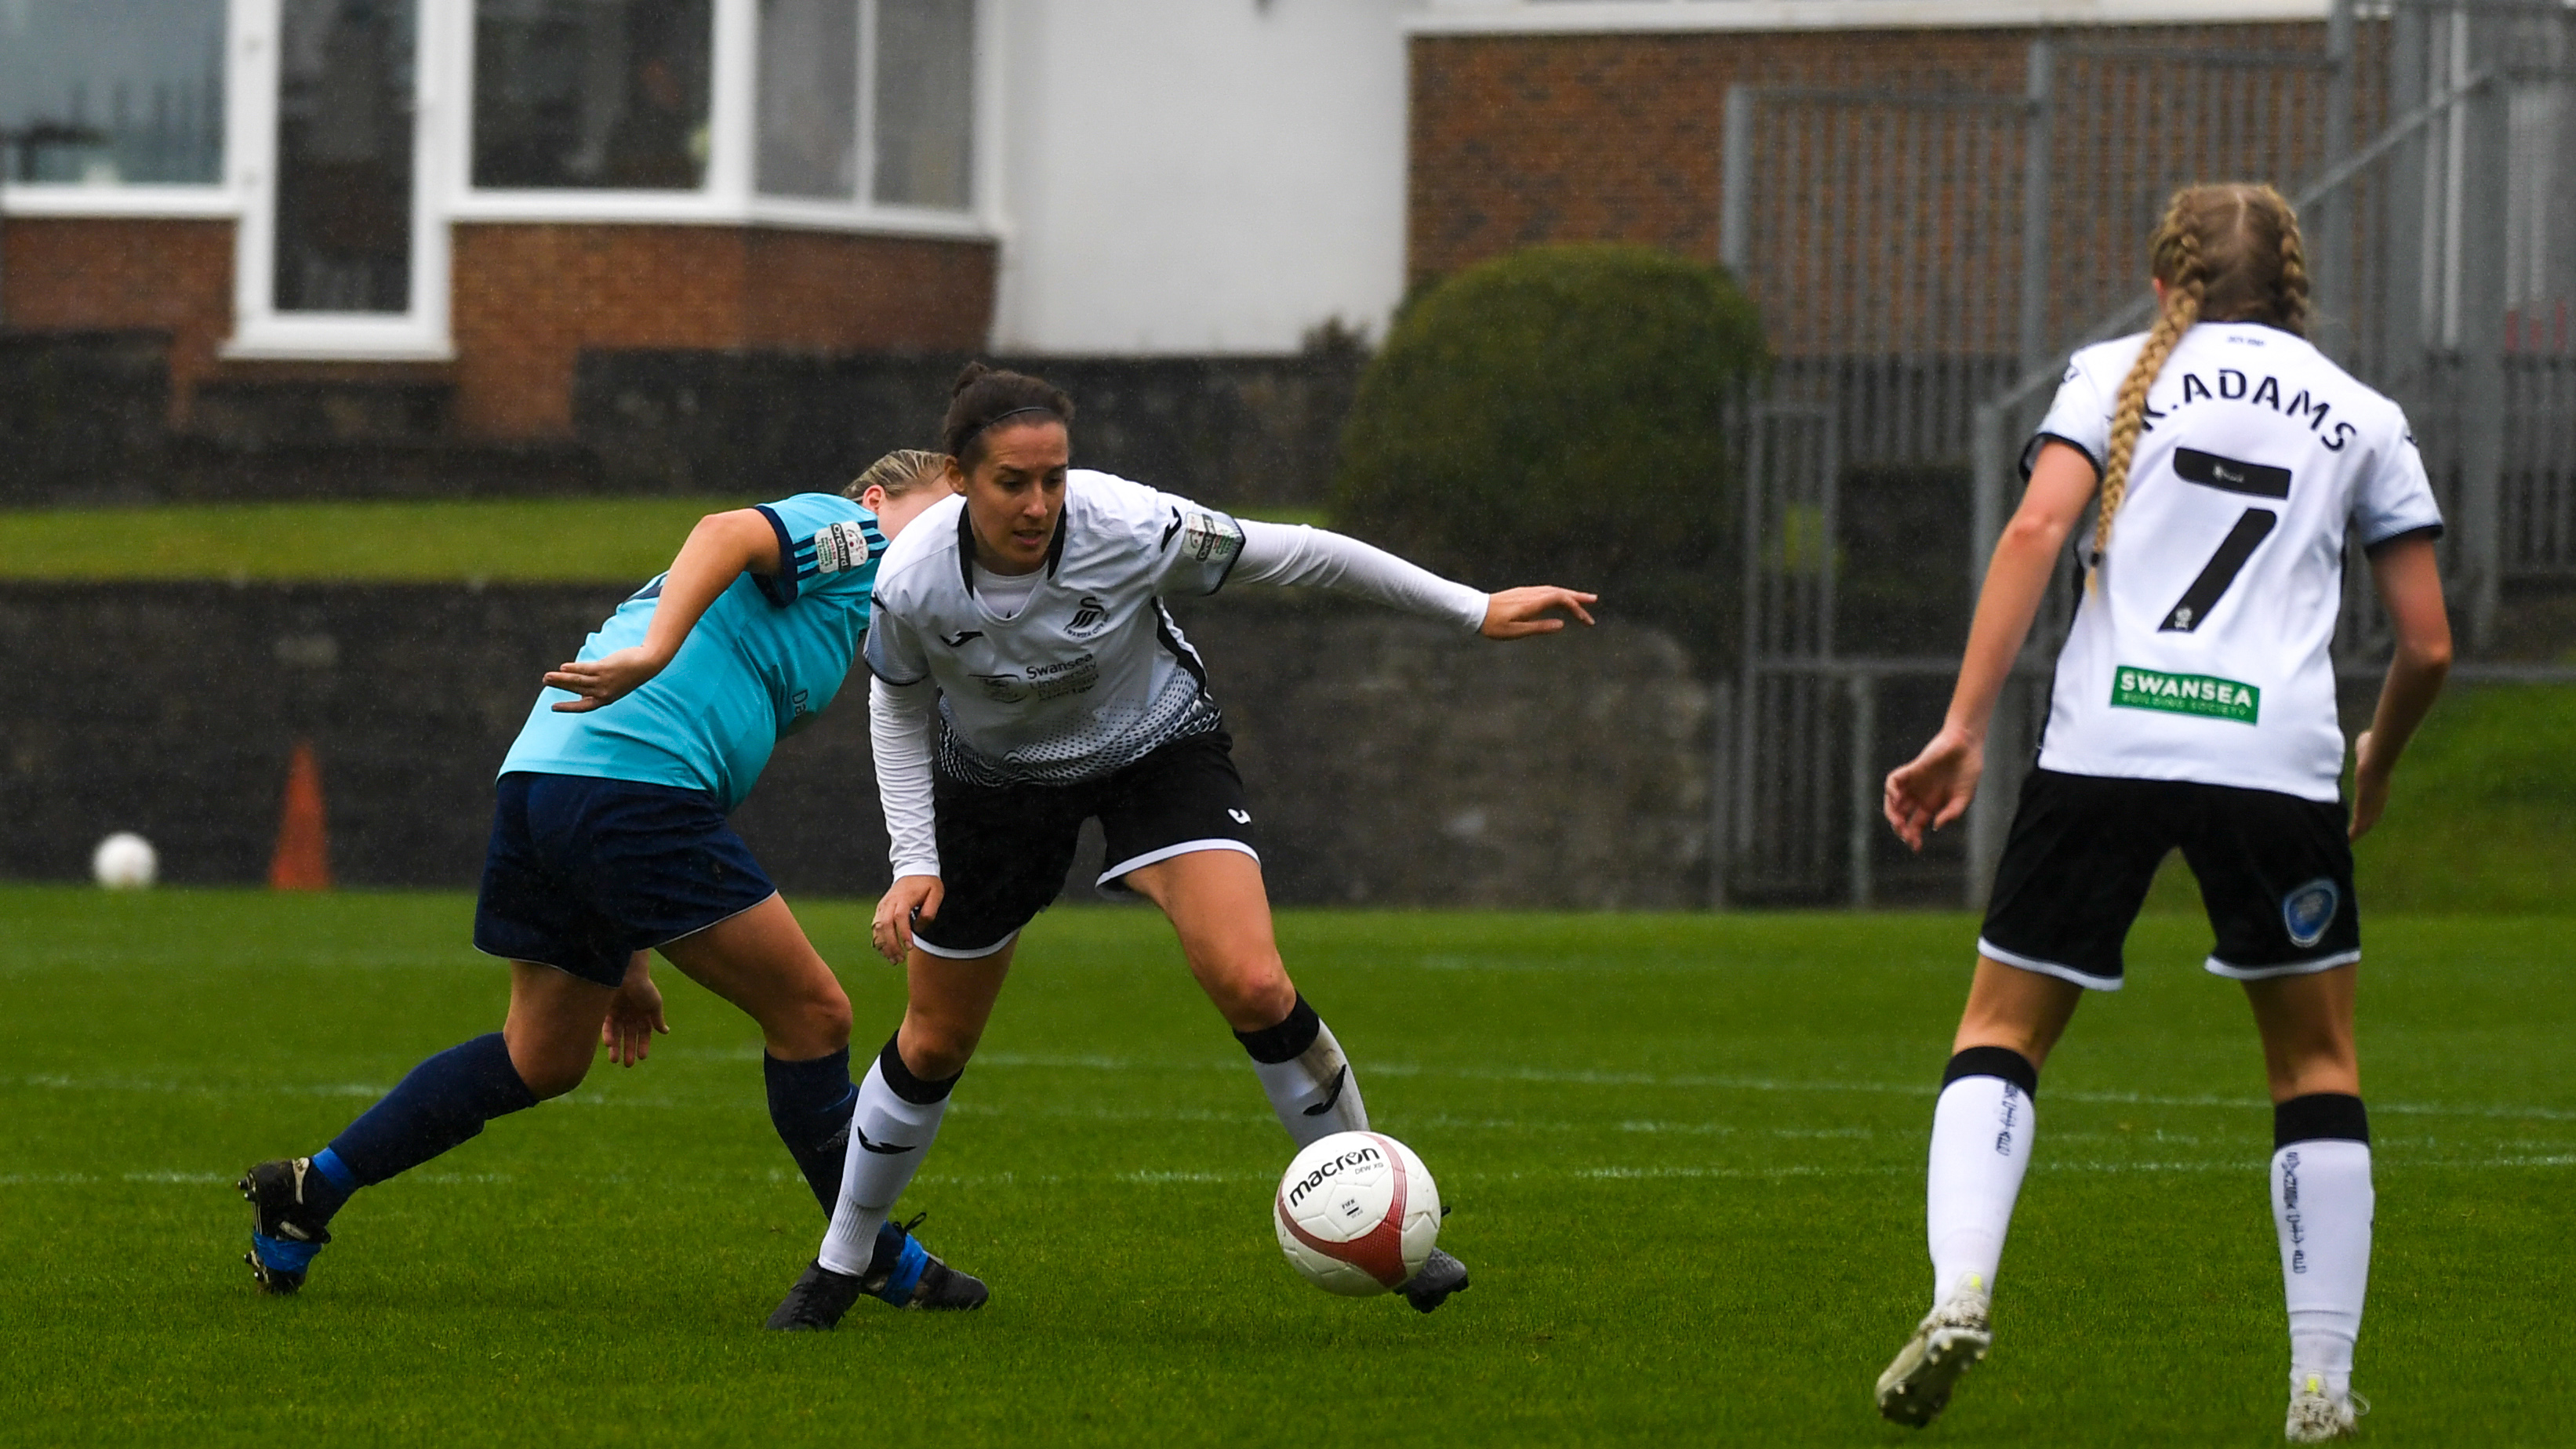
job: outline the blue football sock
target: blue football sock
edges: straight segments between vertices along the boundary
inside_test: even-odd
[[[486,1121],[536,1105],[537,1099],[514,1068],[502,1034],[492,1032],[422,1061],[387,1095],[347,1127],[316,1160],[326,1157],[350,1176],[350,1189],[377,1184],[439,1155],[479,1134]],[[337,1182],[326,1167],[325,1180]]]
[[[791,1063],[763,1054],[769,1110],[775,1129],[796,1162],[826,1216],[833,1212],[841,1187],[857,1090],[849,1075],[850,1050],[846,1047],[825,1057]]]

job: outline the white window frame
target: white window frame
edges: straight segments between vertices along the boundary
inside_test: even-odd
[[[1405,18],[1406,32],[1417,35],[1910,29],[2324,21],[2329,0],[1429,0],[1425,8]]]
[[[202,185],[11,184],[0,178],[0,216],[234,220],[234,333],[220,351],[226,359],[452,361],[452,223],[609,223],[750,226],[994,242],[1003,241],[1004,0],[975,0],[975,70],[969,207],[961,211],[873,203],[874,118],[873,0],[864,0],[860,185],[851,202],[761,195],[756,191],[758,0],[713,0],[708,164],[703,187],[693,192],[572,189],[477,189],[472,186],[474,0],[418,0],[410,309],[401,314],[279,312],[273,305],[275,224],[273,193],[278,118],[277,53],[282,0],[228,0],[226,21],[225,136],[222,180]]]
[[[229,219],[241,215],[245,200],[236,178],[231,110],[238,83],[237,68],[232,62],[232,24],[242,0],[230,0],[227,6],[226,125],[222,171],[217,181],[202,183],[156,183],[14,182],[9,179],[4,154],[0,152],[0,216],[159,219]]]
[[[798,229],[987,240],[998,238],[998,117],[1000,0],[975,0],[976,94],[972,123],[970,205],[962,211],[872,203],[873,55],[866,50],[873,36],[874,0],[862,0],[860,106],[861,176],[852,201],[760,195],[756,183],[759,0],[713,0],[708,159],[704,183],[698,191],[478,188],[471,183],[472,119],[470,99],[447,118],[444,142],[456,163],[441,206],[457,222],[575,222],[777,226]],[[474,31],[473,0],[451,0],[441,8],[451,32],[446,47],[459,70],[458,94],[470,94]]]
[[[445,185],[440,131],[456,91],[440,0],[421,0],[417,12],[409,306],[403,314],[283,312],[273,306],[275,215],[273,186],[277,164],[278,66],[282,0],[232,0],[227,138],[228,167],[243,195],[235,251],[235,332],[220,351],[226,359],[331,359],[446,362],[455,356],[450,333],[450,235],[439,201]]]

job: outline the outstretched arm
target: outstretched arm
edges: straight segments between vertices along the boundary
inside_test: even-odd
[[[2027,636],[2060,552],[2097,483],[2091,460],[2074,446],[2052,440],[2040,450],[2024,499],[1997,544],[1987,572],[1944,726],[1917,758],[1886,776],[1883,803],[1885,818],[1910,847],[1919,851],[1927,829],[1938,831],[1966,811],[1982,774],[1984,744],[1997,699]]]
[[[767,517],[754,508],[709,515],[700,520],[668,570],[644,643],[588,661],[569,661],[544,676],[545,685],[570,691],[579,697],[553,705],[556,712],[584,712],[601,708],[650,681],[668,665],[708,607],[744,572],[772,575],[782,568],[777,536]]]
[[[2376,823],[2386,804],[2393,769],[2406,744],[2429,711],[2448,673],[2452,645],[2432,538],[2420,535],[2389,542],[2369,553],[2374,579],[2398,639],[2370,729],[2357,740],[2353,810],[2348,833],[2356,841]]]
[[[1232,577],[1258,583],[1318,587],[1478,631],[1493,639],[1514,639],[1561,630],[1566,621],[1553,615],[1560,610],[1588,625],[1593,622],[1584,606],[1596,601],[1595,595],[1554,587],[1519,588],[1491,595],[1443,578],[1386,551],[1328,530],[1243,520],[1244,543]]]

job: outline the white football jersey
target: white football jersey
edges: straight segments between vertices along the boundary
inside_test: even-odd
[[[2148,390],[2146,419],[2096,587],[2084,591],[2058,666],[2039,765],[2061,773],[2198,782],[2269,790],[2318,801],[2336,800],[2344,756],[2330,648],[2340,612],[2348,525],[2366,547],[2441,526],[2441,516],[2403,412],[2294,334],[2253,323],[2207,323],[2187,331]],[[2118,389],[2145,342],[2142,333],[2079,350],[2032,447],[2051,438],[2075,445],[2102,468]],[[2090,560],[2090,531],[2077,544]]]
[[[1068,474],[1062,520],[1049,556],[1025,603],[1005,618],[977,593],[964,499],[943,498],[905,527],[879,566],[865,656],[872,671],[892,685],[934,680],[941,692],[941,767],[969,782],[1066,784],[1106,775],[1165,743],[1222,726],[1200,659],[1162,603],[1163,595],[1208,595],[1221,586],[1241,553],[1244,532],[1232,516],[1106,473],[1075,469]]]

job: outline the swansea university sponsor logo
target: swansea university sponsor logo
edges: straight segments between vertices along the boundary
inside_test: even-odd
[[[2111,701],[2112,706],[2154,710],[2254,724],[2258,721],[2260,689],[2240,682],[2207,676],[2174,674],[2123,665],[2115,669]]]
[[[1027,671],[1028,692],[1037,699],[1046,700],[1087,692],[1097,685],[1101,670],[1094,654],[1086,653],[1075,659],[1031,666]]]
[[[1366,1146],[1342,1154],[1318,1166],[1286,1192],[1286,1203],[1291,1209],[1300,1204],[1305,1196],[1341,1173],[1375,1164],[1381,1164],[1386,1160],[1375,1146]]]
[[[2294,945],[2303,949],[2316,946],[2336,916],[2340,901],[2339,887],[2330,879],[2320,878],[2297,888],[2284,897],[2282,908],[2285,929]]]

